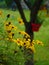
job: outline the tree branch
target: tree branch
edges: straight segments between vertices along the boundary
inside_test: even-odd
[[[33,6],[32,6],[30,18],[30,21],[34,23],[36,21],[37,15],[41,5],[43,0],[36,0]]]
[[[22,19],[23,19],[24,24],[26,25],[26,21],[27,21],[24,14],[22,7],[19,0],[14,0],[17,5],[18,9]]]
[[[30,10],[31,10],[31,4],[29,3],[25,0],[24,1],[26,5],[27,5]]]

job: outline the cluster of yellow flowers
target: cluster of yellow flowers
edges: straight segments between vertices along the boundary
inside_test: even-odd
[[[15,30],[18,28],[16,27],[10,22],[7,23],[6,21],[4,26],[7,33],[9,39],[12,39],[14,35],[14,32],[12,32],[13,28]]]
[[[22,31],[21,31],[15,26],[10,22],[6,22],[8,21],[4,22],[5,33],[6,32],[7,33],[7,37],[6,40],[11,41],[17,43],[19,46],[26,47],[24,48],[29,49],[33,52],[35,52],[35,44],[38,44],[43,46],[43,43],[41,41],[37,40],[35,41],[34,39],[31,43],[30,37],[26,32]],[[22,38],[24,39],[17,38],[19,39],[14,39],[13,37],[15,33],[11,30],[15,30],[19,32],[18,33],[26,37]],[[18,18],[18,21],[21,25],[21,23],[24,24],[22,19],[20,18]],[[8,14],[7,18],[11,16]],[[1,12],[0,11],[0,13],[1,13]],[[8,20],[9,19],[7,19],[7,20]]]
[[[32,50],[32,52],[35,52],[35,48],[33,43],[29,43],[31,42],[28,40],[22,39],[24,40],[18,39],[15,40],[14,38],[12,41],[23,47],[26,47],[24,48]]]
[[[21,46],[26,48],[32,50],[32,52],[36,52],[35,49],[35,45],[33,44],[38,44],[43,46],[43,43],[41,41],[37,40],[35,41],[34,39],[31,44],[30,42],[30,39],[26,40],[27,39],[20,40],[22,39],[15,39],[17,40],[13,39],[11,40]]]
[[[16,29],[17,31],[17,27],[14,26],[14,24],[13,26],[11,22],[9,22],[5,24],[5,29],[7,33],[8,37],[8,41],[9,40],[18,44],[18,45],[26,48],[32,50],[32,52],[35,52],[35,48],[34,44],[39,44],[43,46],[43,43],[41,41],[37,40],[35,41],[34,39],[31,43],[30,37],[26,32],[22,31],[19,31],[18,29],[18,33],[24,35],[26,37],[22,39],[18,38],[19,39],[13,39],[14,34],[15,33],[11,31],[14,29],[15,30]],[[25,39],[28,38],[27,40]]]

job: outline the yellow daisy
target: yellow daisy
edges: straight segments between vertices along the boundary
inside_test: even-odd
[[[33,52],[35,53],[36,52],[35,49],[34,45],[33,45],[29,47],[32,51]]]
[[[26,35],[24,36],[30,37],[27,33],[23,31],[19,31],[19,34]]]
[[[19,24],[22,24],[20,25],[24,24],[23,19],[19,18],[18,19]]]
[[[43,46],[43,42],[38,40],[36,40],[36,43]]]
[[[17,44],[23,46],[23,41],[19,39],[15,40],[17,41]]]

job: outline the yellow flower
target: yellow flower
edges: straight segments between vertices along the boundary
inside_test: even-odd
[[[11,31],[12,29],[16,30],[18,28],[15,26],[11,24],[13,23],[9,22],[7,23],[5,23],[5,27],[6,31]]]
[[[36,40],[36,43],[43,46],[43,45],[42,41]]]
[[[13,42],[17,43],[17,40],[16,39],[12,39]]]
[[[35,53],[36,52],[35,49],[34,45],[32,45],[29,47],[32,51],[33,52]]]
[[[12,25],[12,29],[16,30],[18,28],[16,26]]]
[[[24,42],[27,44],[25,44],[26,48],[29,48],[30,44],[30,42],[28,41]]]
[[[19,39],[15,40],[17,41],[17,44],[23,46],[23,41]]]
[[[24,36],[30,37],[27,33],[23,31],[19,31],[19,34],[26,35]]]
[[[21,25],[24,24],[23,19],[19,18],[18,17],[18,21]]]
[[[29,42],[32,40],[28,39]]]
[[[19,35],[20,34],[24,35],[26,33],[23,31],[19,31]]]
[[[8,38],[10,37],[6,38],[5,39],[5,40],[13,42],[12,39],[13,38]]]
[[[30,39],[30,35],[29,34],[25,32],[26,38],[29,37]]]
[[[12,41],[21,46],[23,46],[23,44],[22,40],[18,39],[12,39]]]
[[[35,44],[35,40],[34,41],[33,39],[32,44]]]
[[[11,32],[9,33],[8,34],[8,38],[12,39],[14,35],[14,34],[15,33]]]
[[[9,27],[7,27],[7,30],[12,30],[12,25],[9,25]]]
[[[9,23],[5,23],[5,27],[6,31],[12,30],[12,25],[10,24],[9,26]]]

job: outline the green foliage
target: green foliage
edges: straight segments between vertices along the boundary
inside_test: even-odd
[[[13,0],[5,0],[5,1],[7,5],[7,7],[11,7],[9,6],[12,4]]]
[[[33,5],[35,1],[36,0],[28,0],[29,4],[30,2],[32,6]]]
[[[36,49],[38,51],[35,53],[34,58],[35,58],[35,65],[49,65],[49,36],[48,36],[49,35],[49,22],[48,21],[49,21],[49,17],[44,16],[47,14],[44,11],[41,11],[39,13],[42,13],[42,14],[39,14],[40,17],[41,17],[42,20],[44,18],[45,20],[41,28],[40,28],[40,31],[38,33],[35,33],[35,36],[34,37],[37,40],[37,39],[42,40],[44,44],[44,47],[38,46],[37,44]],[[8,42],[7,41],[4,41],[2,40],[2,41],[0,40],[0,62],[2,62],[2,65],[24,65],[24,63],[26,59],[24,59],[24,55],[23,55],[23,52],[21,51],[22,49],[20,50],[19,47],[17,46],[17,44],[14,43],[12,43],[8,41]],[[1,38],[1,36],[4,37],[1,35],[2,33],[4,34],[4,36],[7,36],[3,33],[4,32],[3,23],[6,20],[6,16],[8,13],[11,13],[11,16],[12,18],[9,19],[12,21],[13,24],[18,26],[19,29],[24,30],[24,26],[21,26],[18,24],[18,22],[17,22],[17,17],[20,17],[20,16],[19,14],[18,11],[13,12],[13,11],[10,11],[10,10],[5,10],[3,9],[3,15],[2,16],[0,16],[0,38]],[[25,10],[25,14],[27,18],[27,21],[29,19],[28,13],[29,14],[29,11],[27,11]],[[18,50],[18,53],[14,54],[14,52]],[[20,36],[20,35],[17,35],[17,36]],[[2,16],[4,16],[2,17]],[[4,18],[2,19],[2,18]],[[47,53],[45,54],[45,53]],[[9,20],[8,20],[9,21]],[[1,64],[0,64],[1,65]]]

